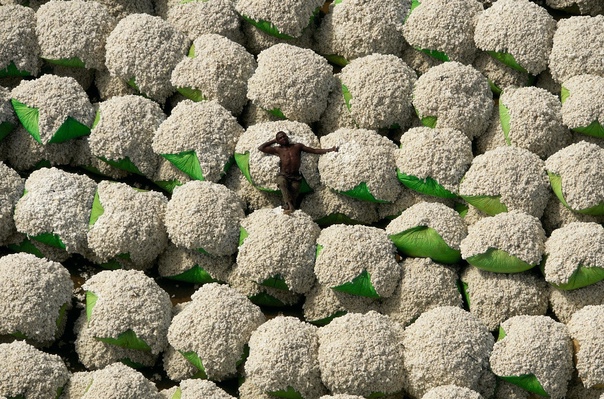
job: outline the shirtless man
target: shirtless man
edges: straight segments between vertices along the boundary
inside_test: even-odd
[[[257,149],[264,153],[279,156],[280,162],[279,161],[280,171],[277,180],[277,184],[281,191],[284,203],[283,209],[289,214],[295,210],[297,199],[299,193],[302,177],[299,170],[301,163],[301,153],[304,152],[315,154],[322,154],[339,151],[337,147],[333,147],[328,149],[319,149],[308,147],[300,143],[292,143],[285,132],[280,131],[276,134],[276,138],[260,145]],[[273,146],[273,144],[278,144],[278,146]]]

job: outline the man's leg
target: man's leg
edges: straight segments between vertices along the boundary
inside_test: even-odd
[[[301,181],[299,180],[293,180],[289,183],[291,183],[291,192],[290,190],[291,196],[291,201],[292,207],[289,209],[295,210],[298,204],[298,198],[301,185]]]
[[[283,202],[283,210],[293,210],[291,206],[292,202],[292,199],[290,185],[287,178],[281,175],[277,175],[277,184],[282,194]]]

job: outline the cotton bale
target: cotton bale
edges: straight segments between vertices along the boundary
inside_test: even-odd
[[[563,83],[562,88],[562,107],[561,111],[564,124],[575,132],[599,138],[604,138],[604,100],[601,95],[604,90],[604,76],[592,75],[587,74],[574,76]]]
[[[340,317],[348,313],[366,313],[371,310],[376,311],[380,311],[380,303],[378,299],[354,295],[334,290],[329,287],[319,284],[315,284],[311,291],[306,294],[303,306],[303,311],[304,319],[310,323],[318,326],[322,326],[328,324],[337,317]]]
[[[187,35],[190,40],[197,40],[201,35],[214,34],[218,34],[238,43],[242,43],[245,41],[241,31],[241,19],[235,8],[235,2],[232,0],[214,0],[204,1],[195,0],[191,1],[178,1],[174,4],[168,7],[166,20],[178,30]]]
[[[602,357],[603,350],[600,338],[600,327],[604,321],[604,305],[598,306],[587,306],[574,313],[568,325],[568,329],[575,348],[576,366],[579,377],[586,388],[590,388],[594,387],[599,388],[604,384],[604,363]]]
[[[301,209],[314,219],[314,221],[322,227],[340,223],[345,224],[371,224],[377,222],[379,219],[376,206],[371,203],[340,194],[324,186],[304,197],[301,204]]]
[[[0,3],[0,20],[4,21],[0,29],[0,40],[3,44],[0,50],[0,78],[11,77],[18,77],[37,76],[41,67],[40,52],[40,48],[36,32],[36,14],[32,9],[15,3]]]
[[[121,363],[114,363],[100,370],[93,372],[89,382],[89,386],[81,398],[82,399],[122,399],[133,398],[162,399],[154,383],[149,380],[141,373]]]
[[[14,208],[23,193],[24,185],[25,180],[19,176],[17,172],[2,162],[0,162],[0,244],[6,243],[10,236],[14,234],[16,230],[14,219]]]

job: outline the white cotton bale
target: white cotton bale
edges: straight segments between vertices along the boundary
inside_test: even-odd
[[[567,324],[569,323],[574,313],[582,309],[583,307],[592,305],[595,306],[604,305],[604,282],[600,282],[581,288],[569,291],[557,289],[553,287],[550,289],[549,298],[550,308],[557,319],[561,322]]]
[[[9,167],[4,163],[0,161],[0,244],[4,244],[16,231],[14,219],[14,208],[23,193],[25,180],[19,176],[17,172]]]
[[[228,275],[233,264],[233,258],[230,256],[217,256],[200,253],[199,251],[187,249],[169,243],[167,249],[158,257],[158,272],[160,276],[179,281],[183,281],[198,284],[202,284],[212,282],[223,282],[227,281]]]
[[[474,39],[477,47],[516,69],[536,75],[546,69],[548,65],[548,59],[552,50],[552,42],[556,25],[554,18],[542,7],[528,0],[498,0],[493,6],[478,14],[474,35]]]
[[[4,21],[0,29],[0,40],[3,44],[0,50],[0,78],[11,76],[37,76],[41,67],[40,50],[36,33],[36,16],[34,11],[30,8],[16,4],[10,3],[0,3],[0,20]]]
[[[594,284],[604,279],[604,231],[602,225],[592,222],[573,222],[552,232],[545,244],[545,261],[542,267],[546,281],[561,289],[571,290]]]
[[[108,177],[112,179],[121,179],[127,176],[128,172],[110,165],[107,163],[92,155],[89,140],[89,136],[83,138],[74,140],[73,142],[58,144],[50,144],[42,147],[34,141],[32,145],[37,144],[38,146],[50,151],[51,148],[55,148],[59,149],[62,146],[67,149],[71,149],[72,150],[68,153],[71,157],[70,165],[86,170],[97,175]]]
[[[155,384],[146,378],[139,372],[121,363],[114,363],[104,368],[93,372],[90,385],[84,394],[80,399],[118,399],[135,398],[158,399],[162,398],[158,392]]]
[[[499,101],[500,120],[507,144],[524,148],[545,159],[568,145],[571,139],[569,131],[562,121],[561,104],[557,97],[543,89],[534,87],[517,88],[509,87],[504,89]]]
[[[413,322],[423,313],[434,308],[442,306],[462,306],[462,301],[457,285],[458,275],[454,268],[437,263],[427,258],[407,258],[400,264],[402,269],[402,278],[397,288],[392,296],[384,300],[381,307],[381,312],[387,315],[392,319],[404,326],[408,326]]]
[[[338,147],[338,151],[326,154],[319,158],[318,166],[322,184],[343,194],[367,201],[378,202],[395,202],[401,190],[401,186],[396,176],[395,155],[396,145],[387,138],[372,130],[343,128],[320,138],[322,148]]]
[[[152,142],[156,131],[166,117],[159,105],[153,101],[140,96],[129,95],[121,97],[114,97],[109,100],[100,103],[92,129],[88,140],[92,154],[113,166],[151,178],[158,166],[160,159],[153,151]]]
[[[586,388],[601,387],[604,383],[604,362],[602,358],[603,349],[600,337],[600,327],[604,321],[604,306],[587,306],[574,313],[568,325],[569,333],[575,347],[576,365],[579,377]]]
[[[564,82],[561,90],[565,93],[562,96],[562,107],[561,111],[564,124],[574,131],[589,136],[604,138],[604,100],[599,94],[604,92],[604,76],[590,75],[577,75]]]
[[[300,302],[301,295],[285,289],[259,284],[251,280],[245,275],[245,271],[234,264],[230,270],[227,280],[228,285],[236,291],[245,296],[255,305],[276,308],[289,307],[294,306]]]
[[[190,40],[197,40],[201,35],[212,34],[218,34],[238,43],[244,43],[244,38],[241,31],[241,19],[235,8],[235,2],[232,0],[211,0],[207,1],[189,1],[185,2],[179,1],[172,5],[168,8],[166,20],[178,30],[187,35]]]
[[[506,88],[512,86],[521,87],[530,86],[533,81],[533,77],[526,72],[520,71],[512,68],[491,56],[485,52],[479,52],[472,64],[474,68],[479,71],[488,78],[489,84],[494,94],[500,94]]]
[[[502,128],[501,120],[498,107],[493,111],[486,131],[478,137],[473,140],[473,147],[475,156],[481,155],[498,147],[503,147],[508,146],[503,129]]]
[[[546,235],[538,218],[515,210],[498,214],[493,217],[486,217],[478,221],[468,228],[468,234],[460,244],[461,254],[466,261],[476,267],[490,272],[511,273],[526,271],[540,264],[545,250]]]
[[[279,118],[273,115],[267,111],[256,105],[248,101],[241,114],[239,118],[242,126],[246,129],[254,125],[266,122],[271,122],[280,120]]]
[[[4,87],[0,86],[0,141],[4,138],[12,131],[17,127],[18,121],[13,109],[12,105],[10,101],[11,95],[11,91]]]
[[[287,317],[279,316],[264,323],[253,332],[249,341],[249,356],[245,363],[245,374],[255,385],[263,391],[273,395],[279,392],[295,392],[303,398],[317,398],[327,391],[322,385],[318,357],[319,339],[317,333],[318,328],[293,317]]]
[[[271,287],[275,286],[296,293],[304,294],[312,288],[315,280],[313,269],[315,261],[316,241],[320,231],[319,226],[313,222],[311,218],[303,212],[299,210],[287,215],[279,208],[274,209],[261,209],[254,212],[241,221],[242,237],[237,256],[237,263],[241,274],[254,282]]]
[[[460,277],[464,288],[464,294],[469,304],[470,312],[484,323],[490,331],[496,330],[502,322],[514,316],[525,315],[537,316],[545,314],[548,308],[549,287],[540,277],[532,273],[521,273],[509,274],[488,272],[474,267],[467,267]]]
[[[95,218],[88,232],[88,241],[89,247],[99,259],[100,262],[108,262],[116,258],[126,258],[130,267],[140,269],[150,268],[154,259],[167,247],[168,237],[164,221],[166,208],[168,200],[163,194],[153,191],[139,191],[123,183],[116,183],[104,181],[98,184]]]
[[[280,193],[260,190],[253,186],[246,178],[238,167],[232,166],[227,173],[224,182],[225,186],[236,193],[245,205],[245,209],[250,212],[263,208],[275,208],[281,205],[281,197]],[[305,209],[305,213],[310,213]]]
[[[173,69],[187,52],[190,43],[187,38],[168,23],[160,18],[145,14],[132,14],[119,21],[115,28],[108,37],[106,43],[106,66],[112,75],[122,78],[143,94],[163,104],[173,91],[170,78]],[[156,40],[161,37],[161,41]]]
[[[180,397],[182,399],[209,398],[214,399],[234,399],[234,397],[230,395],[211,381],[195,379],[189,379],[187,380],[181,381],[174,394],[176,396],[170,396],[172,399]],[[180,394],[180,396],[176,395]]]
[[[577,378],[573,378],[569,384],[567,392],[566,399],[604,399],[604,389],[593,388],[589,389],[585,388],[581,380]]]
[[[379,219],[376,205],[340,194],[326,187],[323,186],[317,190],[304,197],[299,208],[312,217],[315,222],[321,226],[326,226],[337,223],[354,224],[371,224],[377,222]]]
[[[215,34],[202,34],[195,39],[187,57],[178,63],[172,73],[171,82],[180,93],[195,101],[214,100],[227,109],[234,115],[239,115],[247,102],[247,82],[253,74],[257,65],[253,56],[245,50],[243,46],[225,37]],[[208,2],[195,2],[186,4],[211,4],[212,0]]]
[[[460,308],[444,306],[435,308],[424,313],[412,324],[406,328],[403,339],[405,364],[405,389],[407,393],[415,397],[420,397],[431,389],[441,385],[451,384],[475,390],[485,397],[491,397],[495,388],[495,377],[489,368],[489,359],[494,342],[493,337],[485,326],[475,317]]]
[[[60,356],[45,353],[24,342],[16,341],[17,342],[0,344],[0,369],[4,371],[0,377],[0,395],[12,398],[21,396],[27,399],[54,399],[69,379],[69,372]]]
[[[323,4],[321,0],[287,0],[283,1],[273,0],[237,0],[235,3],[235,8],[242,18],[259,29],[274,36],[279,38],[288,39],[300,37],[305,29],[312,23],[320,8]]]
[[[553,38],[553,45],[549,60],[549,67],[553,78],[557,83],[562,83],[577,75],[590,74],[604,76],[604,71],[602,57],[595,55],[601,53],[601,38],[604,34],[604,15],[598,15],[594,17],[586,16],[578,16],[562,19],[557,24],[557,28]]]
[[[105,6],[110,14],[118,21],[131,14],[139,13],[154,14],[154,0],[84,0],[87,1],[95,1]]]
[[[81,87],[86,91],[90,90],[92,85],[94,82],[95,70],[78,67],[66,66],[47,63],[45,66],[48,65],[53,75],[64,77],[71,77],[76,80]]]
[[[318,52],[338,64],[343,65],[354,59],[375,53],[399,55],[406,46],[402,33],[404,20],[410,9],[411,2],[407,0],[350,0],[352,1],[332,2],[328,12],[315,36]]]
[[[184,100],[173,109],[171,114],[158,128],[153,139],[152,147],[154,152],[161,155],[193,179],[217,182],[225,174],[235,150],[235,145],[243,133],[243,129],[232,114],[216,101],[194,102],[190,100]]]
[[[425,0],[420,2],[418,6],[412,9],[403,26],[403,35],[410,45],[425,52],[434,57],[443,61],[456,61],[466,64],[471,64],[477,51],[474,41],[474,29],[478,15],[484,10],[482,4],[476,0],[471,1],[459,0],[450,1],[440,0]]]
[[[330,93],[328,97],[327,107],[319,122],[317,131],[319,136],[323,136],[336,131],[341,128],[356,128],[356,123],[348,107],[343,92],[344,92],[340,74],[334,74],[334,88]]]
[[[380,311],[380,304],[379,300],[345,293],[336,291],[326,286],[316,283],[312,290],[305,295],[305,301],[303,305],[303,312],[305,320],[317,326],[322,326],[330,323],[334,318],[342,316],[348,313],[366,313],[371,310],[376,311]]]
[[[402,390],[404,377],[402,336],[403,332],[403,327],[389,318],[373,311],[363,314],[351,313],[335,319],[329,324],[318,330],[319,341],[318,358],[322,381],[329,390],[334,394],[346,393],[351,395],[368,396],[375,393],[386,394],[394,394]]]
[[[582,15],[588,15],[594,16],[604,13],[604,4],[603,4],[597,0],[546,0],[546,4],[550,7],[558,10],[567,11],[574,13],[578,13]]]
[[[23,252],[32,254],[40,258],[45,258],[52,261],[61,263],[64,262],[72,256],[64,249],[48,245],[38,241],[29,239],[25,234],[17,232],[9,237],[4,244],[12,251],[15,252]]]
[[[21,172],[34,170],[42,167],[61,166],[70,164],[74,155],[77,150],[77,145],[75,141],[70,141],[62,143],[54,143],[43,145],[34,139],[25,129],[22,125],[18,125],[3,141],[7,152],[6,163],[16,170]]]
[[[29,133],[41,144],[58,143],[89,134],[94,118],[95,111],[86,93],[76,80],[70,77],[61,77],[48,74],[34,80],[23,80],[12,92],[12,104],[19,119]]]
[[[411,98],[416,77],[416,73],[399,58],[393,55],[372,54],[352,61],[343,68],[339,76],[346,105],[357,127],[367,129],[372,129],[406,127],[410,125],[413,113]]]
[[[305,123],[311,123],[319,120],[321,115],[327,106],[327,98],[333,87],[333,80],[332,69],[326,60],[311,50],[301,48],[287,44],[279,43],[261,52],[258,56],[258,66],[248,82],[248,98],[257,105],[284,118]]]
[[[451,128],[456,129],[466,134],[471,139],[481,135],[487,128],[493,107],[492,94],[486,77],[471,66],[452,61],[431,68],[417,79],[413,93],[413,104],[418,115],[425,126],[443,128]]]
[[[62,399],[80,399],[85,393],[87,388],[92,381],[93,372],[87,371],[79,371],[81,372],[76,372],[70,375],[69,381],[66,384],[60,397]]]
[[[545,164],[553,191],[561,202],[571,210],[578,213],[596,215],[604,215],[604,176],[601,172],[604,165],[604,148],[592,143],[582,141],[564,148],[548,158]]]
[[[395,248],[383,229],[358,225],[350,226],[338,224],[322,230],[317,239],[317,257],[314,267],[314,271],[317,277],[317,281],[321,284],[341,292],[373,298],[386,298],[392,295],[400,279],[401,269],[395,259]]]
[[[108,36],[115,27],[116,21],[110,14],[107,8],[98,2],[75,0],[77,1],[50,1],[39,8],[36,14],[36,31],[41,52],[40,57],[50,63],[66,66],[93,69],[100,69],[104,67],[105,59],[105,43]]]
[[[453,209],[441,203],[420,202],[408,208],[386,226],[385,232],[400,252],[408,256],[419,257],[428,257],[438,262],[452,264],[461,261],[460,246],[461,242],[467,235],[467,228],[461,216]]]
[[[132,349],[144,350],[156,355],[164,350],[167,345],[167,334],[171,319],[172,307],[169,296],[152,278],[146,276],[143,272],[134,270],[115,270],[113,271],[103,271],[90,278],[82,287],[86,292],[86,312],[88,333],[97,339],[101,339],[108,343]],[[127,335],[135,338],[128,342]],[[136,340],[136,344],[131,343]]]
[[[395,159],[399,180],[407,187],[425,194],[448,198],[453,198],[457,197],[459,183],[472,162],[473,157],[472,150],[472,143],[468,137],[460,131],[448,128],[415,127],[404,133],[400,140],[400,148],[395,154]],[[431,183],[437,183],[434,188]]]
[[[15,207],[14,219],[17,231],[24,233],[31,237],[45,243],[65,249],[70,253],[84,253],[87,248],[87,234],[96,185],[94,181],[85,175],[70,173],[54,168],[43,168],[32,173],[24,184],[25,195],[20,198]]]
[[[169,379],[177,382],[195,377],[199,370],[192,364],[178,351],[169,345],[163,354],[163,367]]]
[[[88,325],[86,313],[84,310],[75,323],[74,327],[74,331],[76,338],[74,343],[79,362],[89,370],[101,369],[115,362],[122,362],[134,368],[149,367],[153,367],[158,356],[148,351],[126,348],[104,342],[96,338]]]
[[[215,381],[220,381],[234,375],[237,370],[237,365],[244,353],[244,347],[248,342],[253,331],[265,322],[265,317],[257,306],[253,304],[245,297],[226,285],[205,284],[191,296],[192,301],[179,313],[173,319],[168,334],[169,343],[197,367],[198,371],[206,378]]]
[[[444,385],[431,389],[422,396],[422,399],[483,399],[484,397],[477,392],[473,390],[463,387],[459,387],[455,385]]]
[[[235,148],[235,161],[250,183],[263,191],[277,191],[278,187],[276,182],[280,169],[278,156],[263,153],[257,148],[262,144],[274,139],[277,132],[282,131],[286,133],[292,143],[299,143],[312,148],[320,148],[319,141],[309,126],[304,123],[286,120],[262,123],[251,126],[240,136]],[[317,166],[318,156],[310,153],[302,152],[301,157],[300,174],[304,177],[301,192],[320,187],[321,182]]]
[[[209,182],[192,181],[175,188],[172,197],[167,206],[165,220],[166,227],[170,240],[178,246],[189,249],[198,250],[216,256],[232,255],[237,251],[240,232],[239,226],[241,221],[245,216],[242,204],[235,193],[223,185]]]
[[[503,380],[498,380],[494,398],[497,399],[531,399],[532,395],[531,393],[518,386]],[[587,399],[586,397],[582,399]]]
[[[13,335],[30,340],[41,346],[49,346],[62,335],[64,329],[68,311],[71,307],[71,301],[73,286],[69,273],[60,263],[42,259],[30,254],[20,253],[0,257],[0,279],[3,289],[0,290],[0,335]]]
[[[572,376],[573,368],[571,340],[565,325],[555,321],[547,316],[515,316],[503,322],[500,328],[500,339],[495,343],[490,359],[491,369],[499,378],[525,376],[527,380],[533,381],[533,392],[538,394],[556,399],[564,398],[567,390],[567,385]],[[522,387],[527,389],[526,385]]]
[[[544,163],[538,156],[525,149],[509,146],[507,147],[498,147],[474,158],[473,162],[460,183],[459,190],[460,196],[473,206],[490,215],[513,210],[518,210],[540,218],[549,198],[550,190]]]
[[[133,87],[128,85],[128,82],[116,76],[112,76],[106,68],[104,68],[95,72],[94,84],[98,91],[100,99],[104,101],[113,97],[124,96],[137,93]]]
[[[545,209],[542,219],[543,228],[548,236],[555,230],[573,222],[589,222],[604,223],[604,216],[596,216],[583,214],[572,211],[562,204],[555,194],[552,193]]]

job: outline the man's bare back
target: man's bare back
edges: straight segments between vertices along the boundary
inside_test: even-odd
[[[279,156],[280,174],[279,172],[278,184],[283,196],[284,202],[284,208],[288,214],[295,209],[301,181],[302,177],[300,173],[301,159],[301,153],[304,152],[315,154],[323,154],[339,150],[336,146],[328,149],[318,149],[306,146],[300,143],[292,143],[285,132],[279,131],[274,139],[264,143],[258,147],[258,150],[265,153]],[[272,146],[277,143],[279,146]]]

